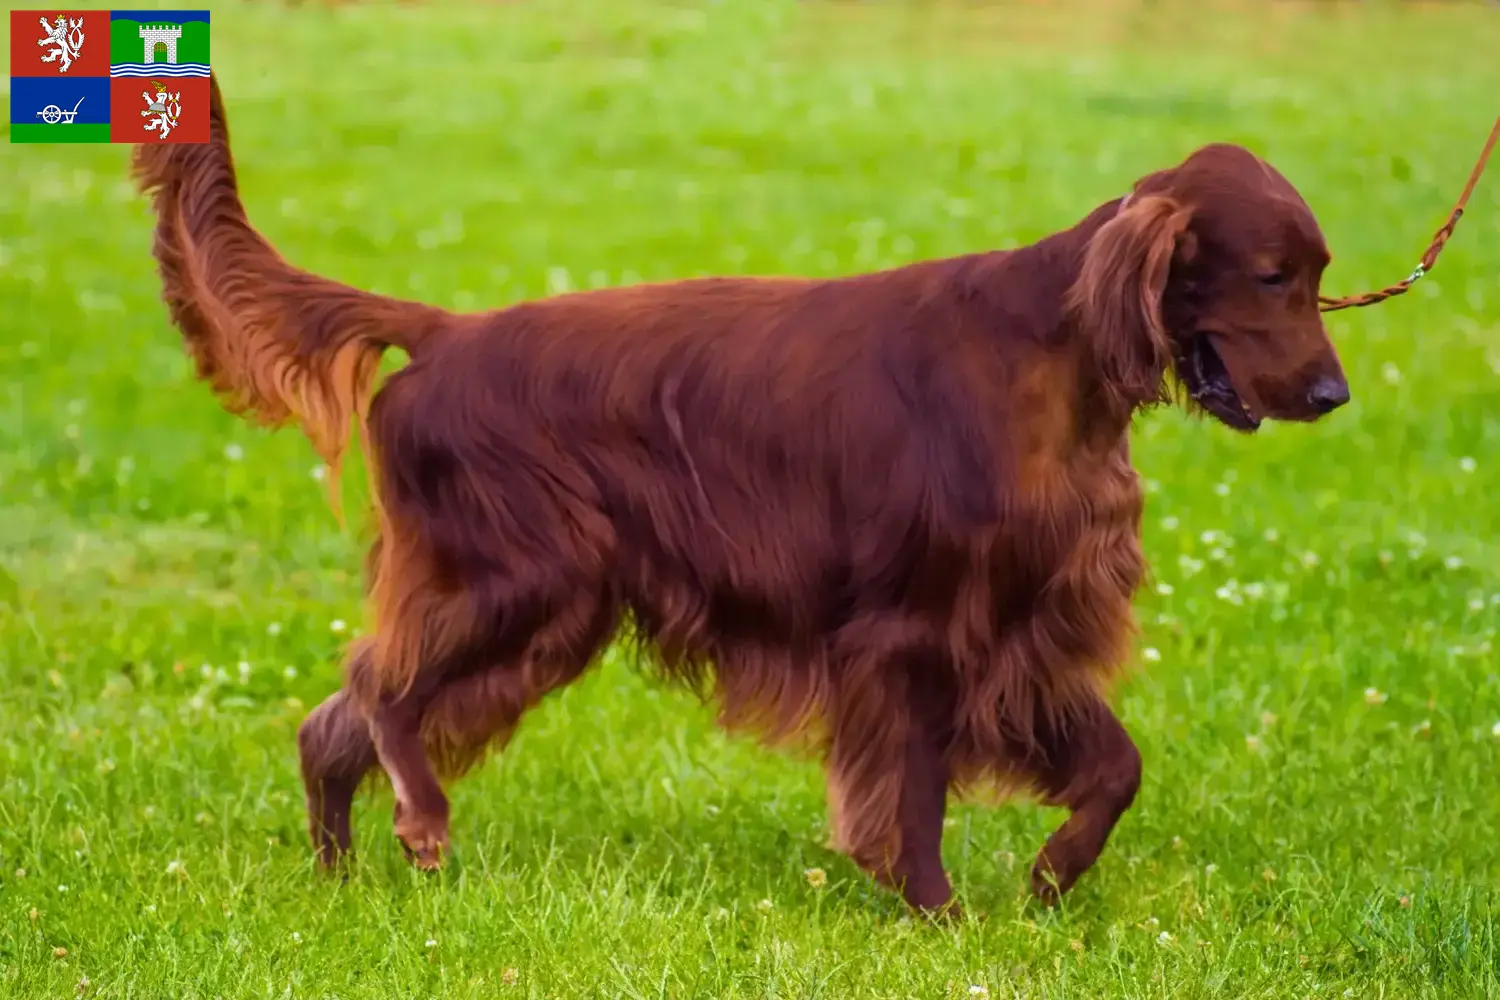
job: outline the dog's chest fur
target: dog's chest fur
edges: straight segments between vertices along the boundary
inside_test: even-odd
[[[1125,661],[1134,624],[1131,602],[1147,573],[1140,532],[1144,501],[1139,478],[1131,464],[1127,441],[1123,436],[1113,448],[1057,455],[1044,476],[1033,477],[1004,500],[1005,514],[987,550],[986,559],[994,640],[1006,645],[1024,644],[1028,658],[1043,663],[1051,674],[1081,668],[1111,671]]]

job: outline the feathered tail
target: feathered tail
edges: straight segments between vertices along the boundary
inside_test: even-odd
[[[262,424],[279,428],[295,418],[330,468],[331,501],[338,510],[337,480],[353,416],[363,420],[383,350],[394,345],[415,356],[455,318],[441,309],[369,293],[301,271],[287,263],[251,226],[239,197],[222,100],[215,76],[210,75],[210,142],[202,144],[149,142],[136,146],[132,168],[141,192],[151,194],[157,218],[153,249],[163,284],[163,297],[196,363],[198,376],[210,383],[227,409]]]

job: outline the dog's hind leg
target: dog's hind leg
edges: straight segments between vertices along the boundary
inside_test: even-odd
[[[1102,700],[1092,699],[1073,713],[1049,738],[1042,764],[1031,766],[1032,778],[1047,805],[1068,807],[1073,813],[1046,842],[1032,870],[1032,890],[1047,905],[1054,904],[1098,858],[1119,819],[1133,802],[1141,781],[1142,764],[1139,751],[1112,710]]]
[[[448,845],[449,802],[428,759],[421,733],[422,716],[429,699],[414,692],[396,698],[382,699],[370,718],[370,731],[379,761],[391,781],[395,795],[395,832],[412,862],[421,868],[431,870],[441,867]]]
[[[524,714],[549,694],[580,678],[617,628],[619,616],[600,586],[580,591],[567,606],[533,635],[525,651],[516,658],[498,661],[485,668],[449,679],[429,700],[421,721],[422,737],[428,755],[445,781],[467,772],[492,749],[501,749],[515,732]]]
[[[365,774],[377,765],[377,756],[367,723],[348,694],[342,690],[336,692],[315,708],[298,728],[298,743],[301,769],[306,795],[309,832],[320,862],[325,868],[333,867],[351,847],[351,811],[354,794]]]
[[[409,852],[422,867],[437,867],[446,843],[447,801],[426,758],[419,733],[423,701],[411,696],[382,700],[370,718],[364,716],[347,687],[322,702],[299,727],[298,740],[311,837],[324,867],[332,866],[350,849],[352,800],[363,777],[378,764],[387,772],[396,793],[397,832]],[[366,683],[373,667],[374,643],[366,638],[352,652],[345,672],[354,685]]]
[[[380,762],[390,776],[396,794],[395,831],[413,863],[426,869],[440,867],[448,846],[449,805],[438,778],[453,781],[481,759],[489,747],[503,744],[516,729],[523,714],[549,693],[570,683],[581,675],[618,624],[614,609],[600,585],[578,592],[571,602],[519,642],[523,651],[482,668],[419,681],[408,694],[381,701],[369,723]],[[499,634],[490,648],[507,646]]]

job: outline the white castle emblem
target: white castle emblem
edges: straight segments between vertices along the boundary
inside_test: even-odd
[[[66,73],[79,55],[85,39],[82,19],[69,19],[60,13],[50,25],[45,18],[37,19],[46,35],[36,43],[43,47],[51,46],[55,49],[40,60],[45,63],[59,62],[59,72]]]

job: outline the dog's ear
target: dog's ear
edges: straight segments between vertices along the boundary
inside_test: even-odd
[[[1175,251],[1191,218],[1191,209],[1164,195],[1143,193],[1138,189],[1125,203],[1119,213],[1096,232],[1085,247],[1080,273],[1069,293],[1069,309],[1082,334],[1093,342],[1100,376],[1107,391],[1132,407],[1164,399],[1164,377],[1171,358],[1171,347],[1162,317],[1162,298]]]

